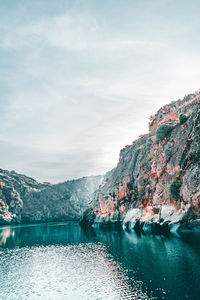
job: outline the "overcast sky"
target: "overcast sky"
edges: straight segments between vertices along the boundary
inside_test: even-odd
[[[148,131],[148,117],[162,106],[200,88],[200,0],[170,0],[25,0],[0,0],[0,147],[1,151],[0,168],[16,171],[30,176],[40,181],[56,182],[88,175],[102,174],[117,165],[120,149],[129,144],[139,135]]]

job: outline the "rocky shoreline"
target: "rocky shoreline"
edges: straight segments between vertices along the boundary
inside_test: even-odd
[[[194,212],[191,211],[191,207],[184,207],[184,209],[178,211],[174,211],[174,208],[166,205],[161,208],[161,213],[152,215],[152,217],[147,220],[147,215],[143,215],[143,210],[136,208],[130,209],[127,213],[125,217],[121,218],[118,214],[112,215],[100,215],[96,216],[90,208],[90,213],[87,209],[87,214],[84,214],[79,222],[82,227],[90,227],[104,229],[123,228],[123,230],[130,232],[142,233],[147,234],[160,234],[184,232],[200,232],[200,218],[194,216]]]

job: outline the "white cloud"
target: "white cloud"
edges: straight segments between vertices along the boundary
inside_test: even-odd
[[[200,60],[199,52],[189,43],[186,45],[185,41],[198,32],[198,24],[190,25],[189,30],[181,15],[171,19],[171,25],[163,10],[163,6],[170,5],[170,0],[161,5],[157,2],[152,5],[148,4],[148,9],[142,11],[140,6],[135,7],[123,5],[121,18],[114,15],[114,11],[108,6],[110,17],[94,8],[92,13],[88,3],[88,10],[81,12],[78,4],[71,10],[65,10],[59,13],[32,16],[30,10],[24,20],[18,10],[15,17],[1,27],[0,51],[4,60],[1,64],[0,84],[3,90],[0,101],[3,108],[0,113],[2,122],[0,132],[1,141],[7,145],[0,162],[2,167],[15,169],[33,176],[39,179],[56,181],[85,175],[101,173],[116,165],[120,148],[129,143],[140,134],[147,132],[148,117],[163,105],[199,88],[200,69],[198,67]],[[21,155],[13,152],[17,148]],[[182,26],[172,27],[179,22]],[[128,13],[132,10],[132,15]]]

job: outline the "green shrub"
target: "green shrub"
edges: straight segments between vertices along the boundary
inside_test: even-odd
[[[174,180],[170,185],[169,189],[170,193],[170,199],[176,198],[174,199],[180,199],[180,188],[182,184],[183,183],[179,180]]]
[[[189,95],[185,96],[183,100],[187,101],[188,100],[189,100],[194,97],[195,97],[195,94],[191,93],[192,94],[187,94]]]
[[[189,155],[189,159],[192,159],[198,161],[200,158],[200,125],[196,126],[194,131],[195,135],[195,139],[197,144],[196,148],[191,151]]]
[[[133,190],[133,182],[127,182],[127,187],[129,190],[129,191]]]
[[[189,159],[192,160],[198,161],[200,158],[200,144],[198,144],[196,148],[192,151],[189,153]]]
[[[181,125],[185,123],[188,119],[188,117],[186,115],[182,114],[181,113],[179,117],[180,123]]]
[[[144,187],[142,187],[138,195],[138,196],[140,200],[144,200],[146,192]]]
[[[198,144],[200,144],[200,125],[199,125],[195,127],[195,138]]]
[[[165,155],[169,158],[171,156],[172,152],[172,150],[168,148],[166,148],[165,151]]]
[[[138,198],[138,191],[136,187],[133,192],[134,194],[134,199],[137,200]]]
[[[164,138],[169,136],[171,132],[174,127],[172,125],[168,125],[164,124],[160,126],[157,131],[156,135],[157,139],[156,138],[156,143],[158,143],[162,141],[163,141]]]

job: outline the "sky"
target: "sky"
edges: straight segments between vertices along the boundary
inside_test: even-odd
[[[149,116],[165,104],[184,97],[200,88],[200,1],[171,0],[26,0],[0,0],[0,150],[0,168],[11,170],[28,175],[42,182],[47,181],[54,183],[84,176],[102,174],[115,167],[118,161],[120,149],[129,144],[141,134],[147,133]]]

